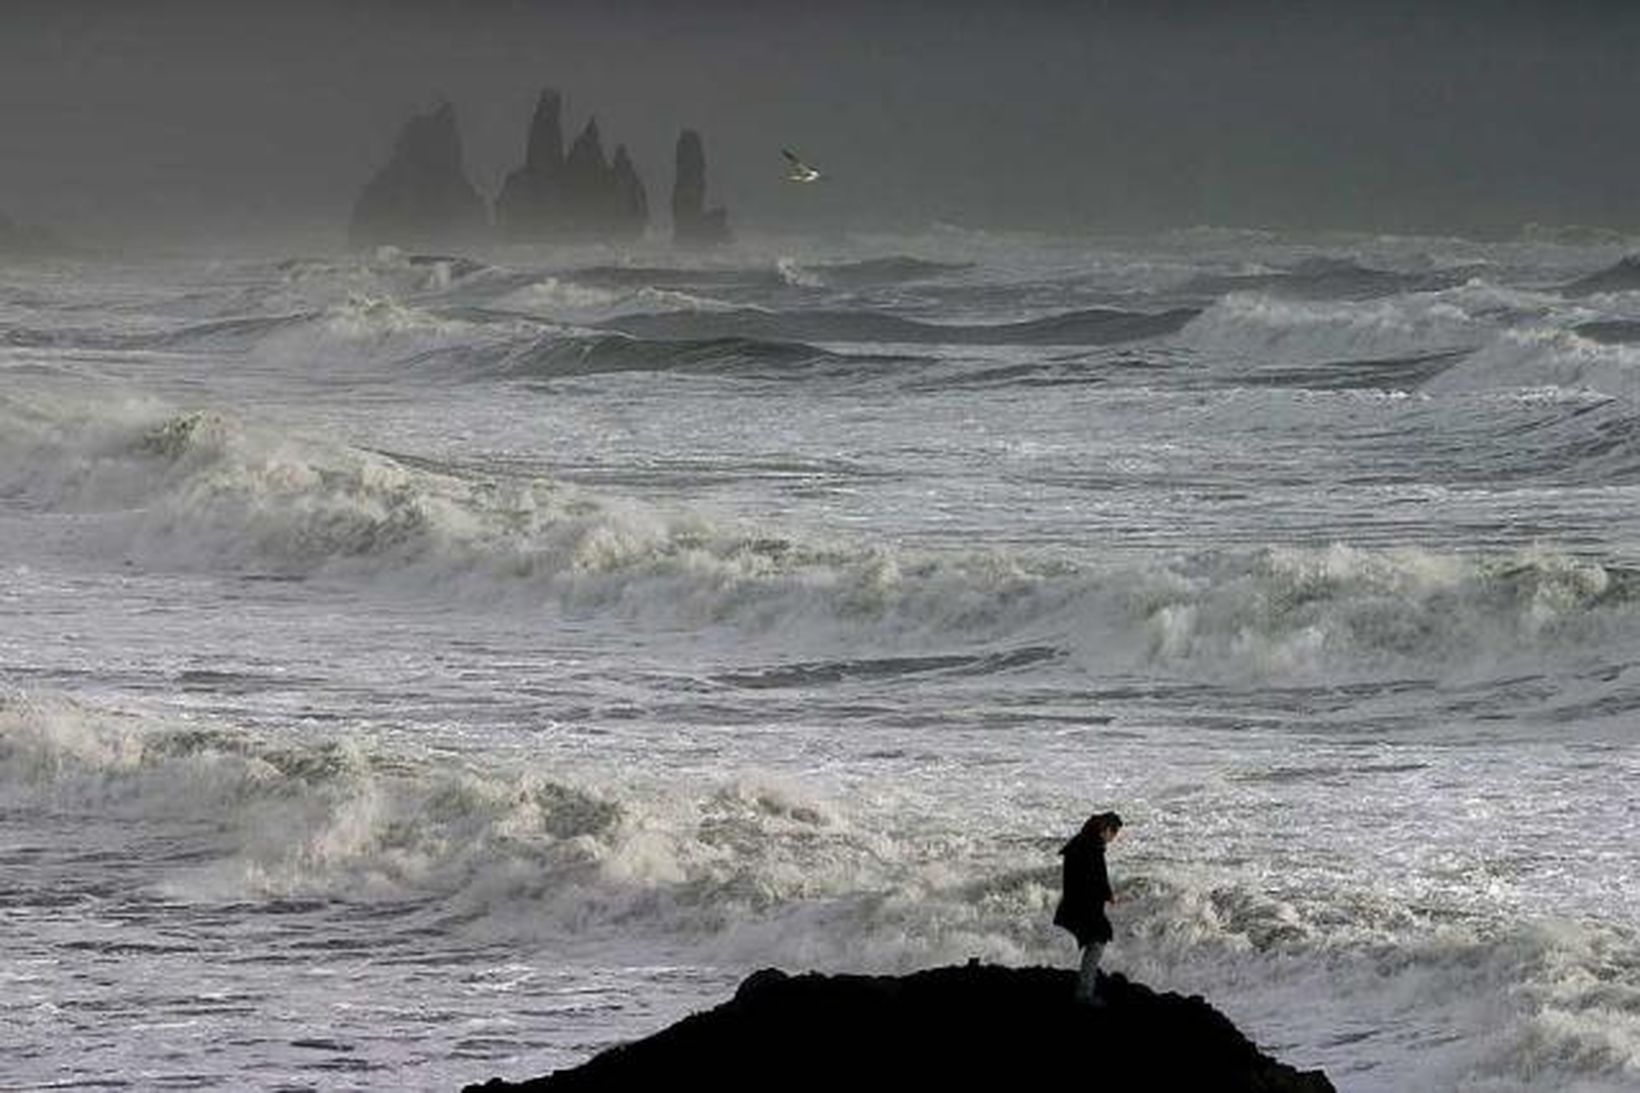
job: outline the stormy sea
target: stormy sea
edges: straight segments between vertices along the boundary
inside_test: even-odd
[[[1074,942],[1051,924],[1061,843],[1093,810],[1118,809],[1128,824],[1109,854],[1118,896],[1106,966],[1158,988],[1202,994],[1284,1062],[1325,1069],[1342,1090],[1631,1090],[1640,1085],[1640,271],[1632,242],[1542,232],[1507,242],[1193,231],[1136,239],[1063,239],[940,228],[915,235],[756,240],[693,255],[664,248],[63,260],[0,269],[0,1084],[12,1087],[427,1088],[546,1073],[722,1000],[749,970],[901,971],[966,960],[1075,966]]]

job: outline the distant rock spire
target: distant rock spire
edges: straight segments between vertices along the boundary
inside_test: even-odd
[[[564,162],[563,136],[561,122],[562,103],[560,93],[551,88],[541,91],[532,119],[527,142],[525,171],[550,174],[563,170]]]
[[[613,197],[610,226],[616,238],[633,239],[641,236],[648,223],[648,204],[645,189],[624,145],[618,145],[611,168]]]
[[[604,152],[596,117],[591,117],[569,149],[564,172],[564,194],[570,213],[566,226],[570,238],[597,239],[604,235],[613,201],[611,190],[610,168]]]
[[[414,115],[401,130],[389,160],[364,187],[355,204],[348,233],[353,246],[391,244],[414,246],[469,242],[482,237],[489,227],[485,203],[464,174],[461,140],[453,107],[446,101],[429,113]]]
[[[556,89],[542,91],[530,126],[524,165],[508,175],[496,204],[496,220],[504,238],[516,241],[619,241],[640,237],[648,224],[647,199],[641,179],[624,146],[618,146],[612,164],[606,156],[597,119],[591,117],[565,153],[563,145],[562,100]]]
[[[524,240],[545,238],[563,233],[565,212],[562,197],[565,184],[565,160],[561,120],[562,102],[558,91],[548,88],[540,93],[527,136],[525,164],[507,176],[496,202],[496,225],[504,237]]]
[[[672,198],[673,229],[674,241],[679,245],[700,246],[726,243],[731,239],[726,210],[721,207],[705,209],[706,167],[703,143],[699,134],[690,128],[681,132],[676,147],[676,172]]]

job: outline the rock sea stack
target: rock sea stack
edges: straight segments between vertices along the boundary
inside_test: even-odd
[[[674,242],[683,246],[709,246],[728,242],[731,238],[726,209],[720,207],[706,209],[706,165],[703,143],[697,131],[686,129],[681,133],[676,146],[676,171],[672,200]]]
[[[612,160],[606,156],[597,119],[590,119],[565,153],[562,121],[563,97],[550,87],[539,96],[528,131],[524,164],[508,175],[496,203],[496,224],[503,239],[513,242],[619,242],[640,238],[648,224],[647,196],[642,182],[624,145],[617,145]]]
[[[364,187],[355,204],[349,230],[349,242],[356,247],[387,245],[414,247],[458,245],[480,240],[489,232],[486,204],[464,174],[462,146],[453,107],[445,102],[430,112],[413,116],[400,131],[389,160]]]

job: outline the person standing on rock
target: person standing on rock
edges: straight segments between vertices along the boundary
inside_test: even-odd
[[[1105,946],[1113,937],[1113,930],[1105,912],[1105,905],[1115,899],[1104,862],[1106,845],[1121,831],[1122,819],[1114,812],[1102,812],[1090,816],[1079,831],[1060,850],[1063,860],[1062,894],[1053,921],[1073,934],[1082,951],[1076,994],[1078,1000],[1087,1003],[1098,1003],[1098,968]]]

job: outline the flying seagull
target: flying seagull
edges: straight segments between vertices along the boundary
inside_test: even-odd
[[[803,162],[791,149],[782,148],[782,154],[790,162],[790,172],[786,178],[790,181],[804,183],[816,182],[822,178],[819,170]]]

